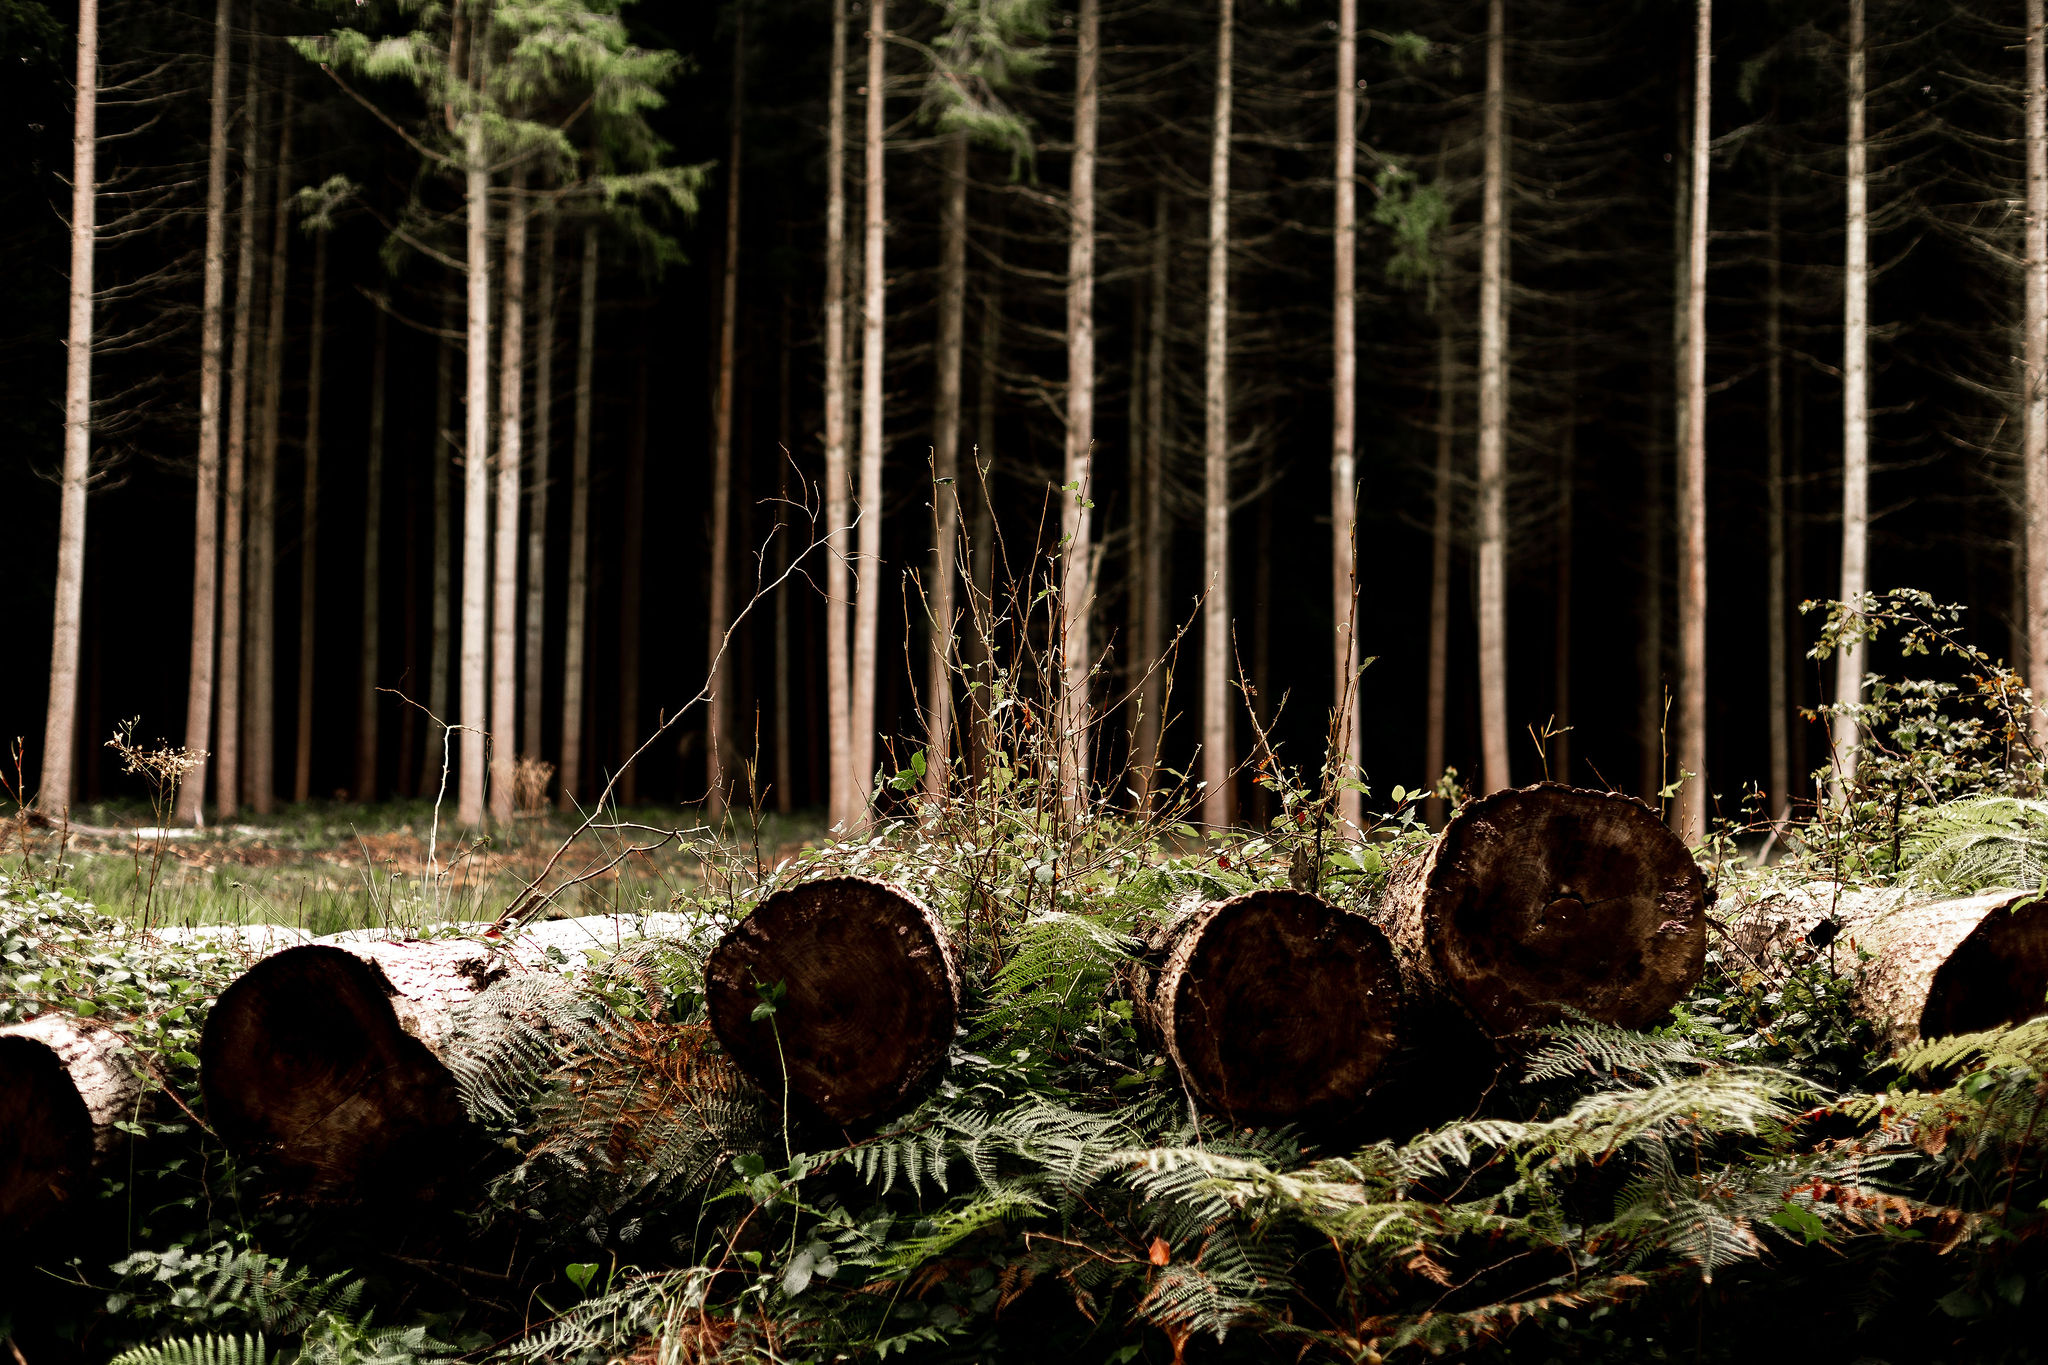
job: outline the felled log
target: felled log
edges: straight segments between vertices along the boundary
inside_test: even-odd
[[[1641,1027],[1662,1015],[1696,983],[1703,969],[1708,895],[1704,877],[1685,846],[1644,803],[1631,796],[1547,784],[1502,791],[1468,804],[1454,815],[1426,855],[1395,875],[1374,916],[1393,946],[1409,988],[1427,997],[1453,1002],[1493,1038],[1559,1020],[1569,1012],[1622,1026]]]
[[[1234,1123],[1290,1121],[1356,1111],[1397,1042],[1402,999],[1398,967],[1386,937],[1365,918],[1339,910],[1316,896],[1290,890],[1263,890],[1186,909],[1151,937],[1151,950],[1131,978],[1135,1023],[1167,1053],[1187,1090],[1201,1105]]]
[[[454,1033],[454,1011],[507,973],[507,963],[492,946],[465,940],[307,944],[265,957],[223,992],[201,1033],[201,1083],[210,1122],[230,1148],[264,1162],[288,1192],[315,1202],[432,1197],[455,1172],[469,1125],[446,1053]]]
[[[62,1014],[50,1014],[0,1028],[0,1244],[26,1245],[33,1234],[90,1194],[94,1165],[122,1145],[118,1121],[135,1119],[143,1094],[143,1076],[119,1034],[109,1028]]]
[[[949,938],[936,914],[900,890],[878,881],[844,876],[805,883],[771,895],[718,943],[706,965],[706,998],[712,1029],[740,1068],[773,1097],[787,1095],[842,1125],[889,1114],[925,1086],[942,1067],[954,1036],[962,979]]]
[[[2048,903],[2037,892],[1999,890],[1964,898],[1925,901],[1904,890],[1834,892],[1825,886],[1745,908],[1737,924],[1736,943],[1765,971],[1775,971],[1783,964],[1785,951],[1806,948],[1819,955],[1833,947],[1840,970],[1854,974],[1854,999],[1859,1012],[1877,1022],[1894,1049],[1917,1041],[2022,1022],[2048,1011]]]

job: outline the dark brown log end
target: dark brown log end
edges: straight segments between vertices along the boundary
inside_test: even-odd
[[[1661,1016],[1696,983],[1703,969],[1706,932],[1706,880],[1684,843],[1644,804],[1632,796],[1544,784],[1500,792],[1467,805],[1451,820],[1423,869],[1423,925],[1441,982],[1493,1036],[1555,1022],[1570,1011],[1612,1024],[1640,1028]]]
[[[771,895],[721,940],[706,965],[706,995],[711,1026],[739,1066],[772,1096],[787,1092],[840,1124],[848,1124],[889,1113],[926,1085],[944,1063],[955,1032],[961,983],[948,938],[934,913],[897,889],[865,878],[836,878],[807,883]],[[772,1016],[753,1019],[763,986],[785,990]]]
[[[2048,900],[2027,897],[2010,906],[1993,907],[1934,973],[1918,1025],[1921,1038],[1934,1038],[2019,1023],[2048,1011]],[[1911,952],[1915,945],[1903,943],[1896,951]]]
[[[269,1163],[289,1192],[311,1200],[431,1198],[451,1175],[467,1125],[454,1076],[429,1046],[405,1026],[419,1027],[417,1015],[375,958],[324,944],[287,949],[258,963],[223,992],[205,1027],[200,1048],[202,1085],[210,1122],[231,1148]],[[444,945],[391,945],[432,950]]]
[[[26,1242],[30,1235],[89,1192],[94,1148],[92,1119],[59,1054],[41,1042],[25,1036],[0,1037],[0,1241]]]
[[[1175,924],[1166,961],[1151,979],[1148,1012],[1188,1090],[1204,1106],[1236,1122],[1282,1122],[1356,1111],[1396,1043],[1402,995],[1397,964],[1384,935],[1364,918],[1343,912],[1315,896],[1288,890],[1264,890],[1205,906]]]

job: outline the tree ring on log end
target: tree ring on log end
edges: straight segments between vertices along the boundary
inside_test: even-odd
[[[2031,897],[1991,909],[1935,971],[1919,1021],[1919,1037],[1935,1038],[2023,1022],[2048,1011],[2048,900]]]
[[[1183,1082],[1199,1102],[1235,1122],[1285,1121],[1355,1112],[1395,1045],[1402,997],[1397,962],[1383,934],[1363,917],[1342,912],[1316,896],[1289,890],[1262,890],[1205,906],[1173,928],[1169,955],[1154,979],[1152,1012]]]
[[[61,1058],[53,1049],[27,1036],[0,1037],[0,1241],[26,1242],[30,1233],[87,1191],[94,1151],[92,1119]]]
[[[773,1096],[787,1092],[841,1124],[888,1114],[925,1085],[944,1063],[956,1029],[961,981],[949,940],[936,915],[900,890],[875,880],[845,877],[808,882],[773,894],[721,939],[706,965],[706,1001],[713,1030],[741,1068]],[[773,1013],[754,1018],[763,993],[782,988]]]
[[[430,1198],[451,1174],[468,1126],[455,1076],[407,1023],[419,1028],[417,1013],[375,958],[328,945],[305,945],[264,958],[224,991],[208,1019],[201,1041],[201,1082],[210,1121],[230,1147],[268,1160],[293,1192],[309,1199]],[[434,957],[441,944],[369,945]]]
[[[1705,879],[1686,846],[1646,805],[1632,796],[1543,784],[1497,793],[1464,807],[1447,826],[1425,870],[1424,919],[1431,956],[1444,983],[1492,1036],[1555,1022],[1569,1010],[1604,1022],[1638,1028],[1660,1017],[1690,989],[1702,972],[1707,928]]]

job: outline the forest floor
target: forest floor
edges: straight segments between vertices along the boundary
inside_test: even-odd
[[[35,828],[0,813],[0,869],[27,878],[61,871],[64,883],[108,913],[155,927],[212,924],[284,924],[316,934],[495,917],[576,833],[581,818],[553,812],[522,816],[507,830],[473,836],[426,800],[380,803],[312,802],[226,826],[165,829],[144,803],[96,803],[75,809],[70,828]],[[743,811],[723,831],[712,831],[695,808],[650,805],[614,810],[572,844],[557,870],[570,875],[616,861],[606,872],[570,887],[549,906],[551,916],[665,910],[674,896],[701,881],[706,841],[736,842],[773,861],[790,855],[824,834],[822,812],[762,813],[758,827]],[[653,850],[617,857],[628,845],[655,842],[652,831],[683,831]]]

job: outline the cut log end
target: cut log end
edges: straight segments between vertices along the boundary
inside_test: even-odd
[[[721,940],[706,966],[707,1006],[713,1030],[740,1067],[772,1096],[787,1093],[840,1124],[884,1116],[924,1087],[943,1064],[955,1032],[961,982],[950,944],[936,914],[895,888],[862,878],[836,878],[808,883],[773,894]],[[773,1013],[754,1018],[764,995],[780,986]]]
[[[1267,889],[1205,906],[1181,918],[1165,933],[1166,960],[1149,978],[1141,1007],[1196,1101],[1235,1122],[1281,1122],[1355,1112],[1397,1042],[1401,995],[1398,966],[1385,938],[1371,923],[1303,892]]]
[[[1706,881],[1687,848],[1641,801],[1629,796],[1545,784],[1498,793],[1464,807],[1449,824],[1431,854],[1389,896],[1410,901],[1410,929],[1424,936],[1438,985],[1460,1002],[1493,1036],[1550,1023],[1571,1012],[1622,1026],[1642,1027],[1665,1013],[1700,978],[1706,934]],[[1389,926],[1399,945],[1402,928]]]
[[[142,1093],[142,1077],[131,1063],[118,1033],[63,1015],[48,1015],[0,1030],[0,1245],[26,1245],[36,1233],[91,1194],[93,1163],[118,1145],[117,1120],[135,1118]]]
[[[430,1198],[451,1175],[467,1125],[454,1076],[431,1046],[444,1036],[447,1011],[482,988],[482,952],[473,944],[446,942],[296,947],[266,958],[222,993],[201,1037],[202,1084],[210,1121],[232,1148],[267,1161],[290,1192],[314,1200]]]
[[[2031,893],[2004,891],[1949,901],[1899,907],[1868,925],[1846,930],[1857,945],[1878,954],[1864,971],[1861,994],[1867,1009],[1887,1022],[1896,1042],[1974,1032],[2025,1021],[2048,1011],[2048,903]]]

